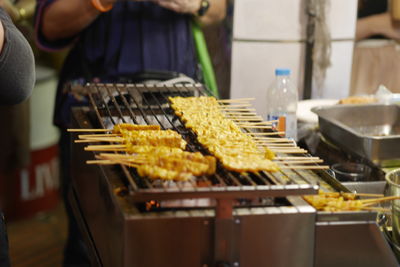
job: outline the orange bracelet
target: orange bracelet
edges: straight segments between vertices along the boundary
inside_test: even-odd
[[[110,4],[106,6],[102,5],[103,4],[99,1],[101,0],[91,0],[92,5],[99,11],[102,12],[106,12],[110,11],[113,7],[113,4]]]

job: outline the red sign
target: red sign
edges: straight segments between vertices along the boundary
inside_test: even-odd
[[[30,165],[20,170],[16,170],[14,174],[0,177],[0,180],[3,180],[1,184],[7,187],[2,190],[5,194],[4,207],[4,212],[8,220],[13,219],[18,219],[30,217],[40,212],[51,210],[56,207],[59,201],[59,196],[58,192],[59,186],[59,171],[58,146],[55,145],[44,149],[31,151],[31,161]]]

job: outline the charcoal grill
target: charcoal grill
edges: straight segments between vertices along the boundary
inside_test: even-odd
[[[370,253],[361,262],[371,267],[376,260],[393,265],[395,261],[384,239],[375,238],[378,232],[374,227],[376,214],[372,212],[362,212],[326,214],[318,213],[298,196],[316,193],[321,186],[326,189],[348,191],[325,171],[284,169],[279,172],[239,173],[229,171],[218,165],[216,175],[199,177],[190,182],[167,182],[153,181],[138,176],[134,169],[123,166],[95,166],[85,164],[86,160],[94,158],[95,152],[84,152],[83,144],[74,144],[72,148],[73,154],[72,169],[73,189],[70,197],[90,249],[94,265],[107,266],[255,266],[325,266],[332,259],[325,254],[326,245],[324,236],[333,233],[348,233],[349,227],[356,227],[364,235],[358,242],[371,241],[366,248]],[[208,95],[207,90],[200,84],[165,86],[138,84],[88,84],[84,86],[76,86],[71,89],[74,94],[82,94],[87,98],[89,105],[72,109],[74,128],[111,128],[115,123],[159,124],[162,129],[173,129],[180,133],[188,143],[188,150],[207,153],[196,140],[194,133],[184,127],[168,104],[168,96],[193,96]],[[345,248],[353,243],[339,244],[333,242],[329,247]],[[351,261],[353,255],[348,251],[343,259]]]

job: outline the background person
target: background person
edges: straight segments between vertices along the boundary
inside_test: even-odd
[[[35,23],[37,44],[43,49],[55,51],[66,47],[72,46],[61,71],[57,93],[54,121],[61,129],[60,143],[62,179],[61,187],[69,222],[69,233],[65,251],[64,266],[89,265],[89,260],[68,200],[68,194],[70,190],[69,171],[70,139],[65,129],[70,127],[70,108],[76,101],[71,95],[65,94],[63,88],[67,85],[73,83],[83,84],[90,81],[105,82],[137,81],[138,73],[153,71],[166,71],[170,73],[181,73],[197,80],[202,79],[191,31],[191,22],[193,18],[203,25],[209,25],[221,21],[225,16],[226,0],[157,0],[127,1],[105,0],[37,0],[37,5]]]
[[[400,75],[397,74],[400,72],[400,53],[398,41],[400,40],[400,27],[393,22],[389,7],[388,5],[389,1],[382,0],[378,1],[374,0],[360,0],[359,3],[357,24],[356,25],[356,41],[353,57],[352,74],[350,90],[350,95],[374,94],[381,83],[393,92],[400,92]]]
[[[34,57],[30,46],[27,41],[14,25],[10,18],[2,7],[4,2],[0,0],[0,105],[12,105],[20,103],[29,97],[34,86],[35,80],[35,70]],[[8,253],[8,243],[3,213],[0,212],[0,266],[9,266],[10,264]]]

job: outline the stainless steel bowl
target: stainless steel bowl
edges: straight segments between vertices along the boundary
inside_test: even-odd
[[[371,168],[368,166],[364,164],[359,163],[343,162],[345,163],[339,163],[333,164],[331,168],[335,174],[335,177],[340,181],[345,182],[349,182],[364,181],[368,180],[369,177],[371,173]]]

